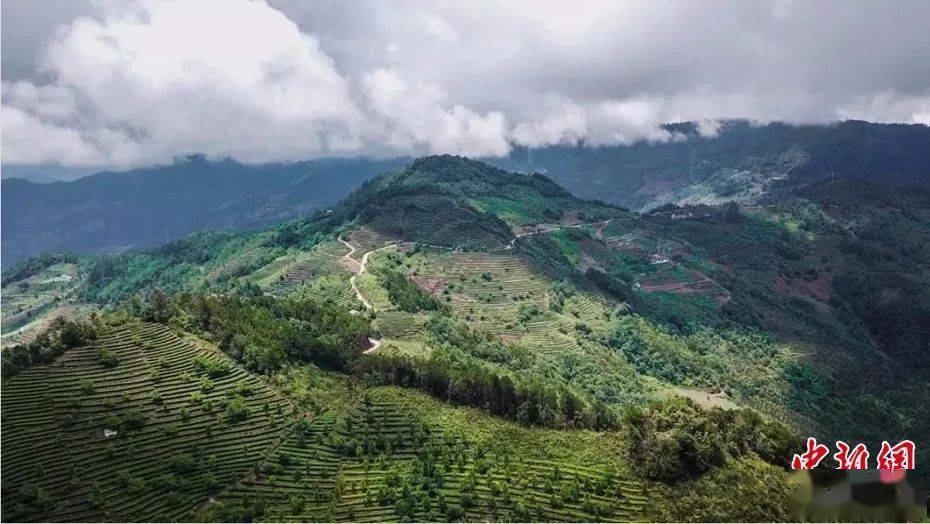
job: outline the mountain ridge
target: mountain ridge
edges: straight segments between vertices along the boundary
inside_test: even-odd
[[[480,161],[440,154],[370,179],[333,207],[256,231],[199,232],[153,249],[110,256],[46,258],[4,277],[4,342],[20,343],[4,353],[4,381],[29,392],[42,386],[48,362],[80,356],[90,369],[108,365],[118,373],[146,351],[172,349],[174,338],[200,341],[251,374],[268,374],[302,413],[313,413],[312,425],[284,415],[286,438],[231,495],[198,507],[211,519],[299,514],[283,500],[304,487],[287,480],[330,463],[361,473],[363,460],[378,456],[404,469],[418,438],[405,429],[387,445],[372,444],[369,409],[387,405],[395,428],[417,412],[406,401],[383,403],[371,399],[400,398],[435,411],[430,427],[463,443],[471,430],[488,431],[505,456],[537,452],[539,446],[497,438],[496,425],[527,426],[541,439],[595,439],[612,451],[577,456],[577,464],[597,472],[623,472],[630,496],[620,508],[592,506],[571,495],[552,501],[539,516],[566,506],[588,519],[615,514],[678,521],[690,515],[722,515],[732,520],[789,520],[790,480],[784,468],[803,436],[868,443],[927,436],[925,350],[930,342],[919,330],[930,318],[930,273],[912,261],[928,258],[930,216],[920,198],[895,199],[896,189],[866,205],[844,195],[856,193],[857,180],[822,181],[817,188],[839,198],[822,205],[815,193],[774,204],[669,206],[644,215],[575,197],[541,174],[508,173]],[[185,428],[179,435],[194,435],[208,419],[233,427],[246,421],[266,430],[275,423],[248,406],[248,387],[228,390],[220,419],[195,407],[230,366],[194,358],[184,371],[174,368],[165,387],[144,369],[151,391],[122,403],[113,424],[126,420],[148,432]],[[332,511],[349,521],[369,510],[409,515],[409,506],[390,495],[361,507],[366,490],[334,483]],[[120,335],[116,352],[99,346],[75,352],[86,338],[126,323],[141,331],[136,339]],[[5,492],[5,507],[36,515],[49,510],[41,491]],[[753,496],[781,500],[758,510],[731,503],[734,480]],[[208,460],[192,470],[184,456],[171,458],[172,475],[194,479],[213,470]],[[140,420],[135,409],[155,410],[163,386],[172,391],[168,416]],[[177,484],[145,480],[142,490],[161,504]],[[253,508],[239,494],[273,493],[278,499]],[[334,430],[326,461],[308,451]],[[67,478],[57,474],[41,487],[58,496]],[[113,491],[132,481],[132,475],[96,482]],[[15,472],[37,471],[32,457],[17,457]],[[102,457],[106,441],[95,437],[86,448]],[[49,320],[59,315],[93,320],[85,325]],[[536,498],[534,488],[517,484],[513,493]],[[467,405],[468,423],[447,426],[462,410]],[[480,501],[470,508],[476,521],[487,515]],[[138,472],[144,480],[166,471],[155,467]],[[79,427],[103,423],[87,412]],[[370,473],[378,479],[394,468],[375,466]],[[467,480],[449,496],[472,492]],[[75,367],[66,378],[73,386],[82,372]],[[206,495],[189,489],[191,506]],[[236,449],[223,448],[223,457],[237,457]]]
[[[314,212],[336,202],[352,189],[374,174],[404,165],[408,160],[330,159],[285,164],[245,165],[228,159],[220,162],[210,162],[198,155],[169,166],[146,168],[121,173],[103,172],[71,181],[42,184],[15,179],[3,179],[3,267],[44,251],[71,251],[81,254],[116,252],[130,248],[146,248],[203,229],[243,229],[256,228]]]
[[[567,190],[584,199],[595,199],[642,212],[668,204],[721,204],[732,200],[749,204],[773,203],[790,198],[808,187],[832,179],[860,180],[882,186],[930,188],[930,127],[924,125],[882,124],[854,121],[825,125],[754,124],[743,120],[722,121],[714,136],[701,136],[695,123],[668,124],[666,128],[676,140],[613,146],[554,146],[538,149],[515,148],[508,157],[480,159],[500,169],[528,173],[541,172]],[[195,155],[172,166],[140,169],[127,173],[99,173],[65,183],[37,184],[15,179],[3,179],[3,267],[45,251],[72,251],[85,254],[149,247],[200,229],[249,229],[308,214],[333,204],[374,175],[403,167],[413,160],[324,159],[314,161],[247,166],[231,161],[209,162]]]
[[[616,146],[561,145],[543,149],[518,148],[505,158],[484,160],[503,168],[527,172],[537,170],[547,173],[568,190],[584,198],[597,198],[632,209],[646,211],[668,203],[714,204],[730,200],[745,202],[772,202],[787,198],[807,185],[831,178],[852,178],[901,187],[930,187],[930,126],[919,124],[879,124],[862,121],[845,121],[827,125],[812,124],[792,125],[777,122],[758,124],[745,120],[721,120],[714,135],[701,136],[697,124],[689,122],[665,125],[665,129],[681,139]]]

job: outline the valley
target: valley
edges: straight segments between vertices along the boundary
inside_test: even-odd
[[[896,201],[876,213],[811,194],[771,204],[668,207],[646,214],[575,197],[544,176],[514,173],[446,154],[418,159],[408,167],[373,178],[332,208],[256,231],[201,232],[150,250],[22,264],[4,273],[3,436],[17,451],[3,454],[3,520],[111,520],[330,521],[494,521],[791,520],[791,498],[799,483],[785,468],[805,435],[848,440],[930,436],[926,422],[925,336],[909,328],[927,319],[920,303],[930,290],[928,268],[908,262],[925,256],[930,222],[922,200]],[[865,246],[913,290],[889,299]],[[876,296],[902,313],[893,327],[875,316]],[[878,233],[892,227],[915,238],[902,249]],[[52,320],[64,304],[71,308],[73,323]],[[868,294],[857,283],[861,275],[873,275]]]

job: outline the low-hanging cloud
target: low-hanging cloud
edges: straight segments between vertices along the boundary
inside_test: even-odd
[[[193,150],[211,155],[231,155],[255,161],[358,148],[355,130],[363,118],[349,94],[346,80],[313,37],[306,34],[280,12],[260,3],[224,2],[221,15],[216,4],[153,2],[110,15],[101,21],[83,16],[61,30],[46,48],[40,65],[55,81],[38,87],[22,80],[4,87],[4,140],[48,143],[45,148],[67,162],[130,164],[157,161]],[[29,128],[33,136],[23,137],[24,128],[5,116],[8,107],[42,122]],[[35,153],[26,148],[4,146],[4,162],[35,161]],[[44,91],[54,92],[55,106],[72,110],[47,111],[48,96],[35,95]],[[56,141],[64,133],[76,133],[81,140]]]
[[[452,3],[413,0],[399,4],[362,0],[348,8],[343,2],[256,1],[95,3],[70,0],[61,20],[34,19],[28,2],[8,0],[3,4],[3,163],[131,166],[169,161],[173,156],[196,152],[254,162],[328,156],[417,154],[447,152],[478,156],[506,154],[513,143],[532,146],[573,143],[597,145],[678,139],[660,126],[671,121],[696,120],[703,136],[716,135],[718,117],[822,123],[846,118],[930,124],[930,64],[925,55],[930,45],[930,3],[920,1],[855,4],[831,0],[727,3],[586,1],[580,6],[557,1]],[[34,21],[33,40],[12,25],[26,19]]]

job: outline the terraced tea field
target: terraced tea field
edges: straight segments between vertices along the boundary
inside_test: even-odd
[[[224,261],[214,267],[208,272],[206,277],[208,281],[217,282],[237,277],[245,276],[262,267],[274,261],[274,255],[272,249],[263,245],[257,245],[237,253],[236,256]]]
[[[215,516],[233,517],[239,509],[259,505],[265,509],[265,518],[300,521],[329,520],[367,522],[408,519],[418,521],[453,520],[495,520],[618,521],[635,520],[647,500],[639,483],[611,466],[590,467],[562,458],[547,457],[545,449],[534,446],[524,449],[513,441],[489,441],[459,427],[463,424],[493,432],[501,429],[533,438],[535,431],[495,421],[472,410],[451,408],[418,394],[394,388],[378,388],[367,392],[347,413],[327,412],[297,432],[281,447],[278,455],[264,462],[258,475],[244,480],[220,495]]]
[[[468,252],[462,253],[443,253],[430,251],[413,256],[411,262],[413,280],[424,289],[431,290],[444,303],[450,306],[456,315],[472,324],[481,325],[496,332],[511,335],[519,335],[526,332],[527,327],[518,323],[520,309],[538,311],[545,317],[544,312],[548,310],[548,281],[542,276],[537,274],[517,257],[506,255]],[[546,317],[547,321],[554,326],[557,320]]]
[[[347,241],[358,250],[351,255],[355,260],[360,260],[364,253],[380,248],[397,241],[394,237],[388,236],[372,229],[367,227],[361,227],[350,232],[347,236]]]
[[[374,324],[383,337],[393,339],[409,339],[421,336],[425,328],[426,316],[422,314],[417,314],[393,310],[395,311],[383,311],[379,312]]]
[[[291,430],[290,405],[259,380],[236,366],[222,354],[178,337],[163,325],[134,323],[108,330],[91,346],[69,350],[52,365],[33,367],[3,382],[2,403],[4,450],[2,458],[3,520],[70,521],[111,520],[168,520],[189,518],[189,510],[211,493],[242,477]]]
[[[2,320],[0,324],[3,334],[3,347],[31,340],[32,336],[53,318],[59,314],[76,313],[72,298],[76,289],[77,275],[77,265],[72,263],[58,263],[50,266],[29,277],[4,286],[2,292]]]
[[[351,273],[342,260],[348,249],[336,240],[319,243],[308,251],[286,257],[286,266],[277,274],[278,286],[286,289],[301,285],[318,276],[325,275],[343,275],[348,277]]]

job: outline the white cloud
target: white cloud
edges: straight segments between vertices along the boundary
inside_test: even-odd
[[[510,141],[533,146],[562,143],[606,144],[675,139],[659,126],[672,121],[695,120],[702,136],[714,136],[720,117],[807,123],[853,118],[884,122],[927,122],[930,114],[930,64],[925,55],[930,45],[930,1],[857,4],[853,10],[843,0],[713,3],[696,0],[586,1],[580,6],[554,0],[445,2],[413,0],[399,4],[362,0],[348,8],[341,2],[214,0],[187,2],[141,0],[130,4],[69,0],[60,29],[47,35],[48,18],[31,25],[33,32],[6,30],[35,9],[30,1],[4,0],[3,34],[16,37],[4,44],[3,121],[4,162],[12,158],[129,165],[165,161],[178,154],[197,152],[249,161],[305,158],[325,155],[455,153],[478,155],[506,154]],[[24,138],[55,137],[61,144],[30,145]],[[41,56],[32,75],[22,73],[32,54]]]
[[[922,95],[905,95],[892,90],[886,90],[871,96],[863,96],[856,99],[848,106],[841,108],[838,112],[839,117],[845,119],[857,119],[878,122],[892,122],[919,123],[930,125],[930,88]]]
[[[26,81],[4,84],[3,107],[12,114],[3,123],[5,159],[127,165],[164,162],[179,154],[198,152],[213,156],[230,155],[247,162],[375,152],[408,154],[415,151],[456,152],[472,155],[502,155],[509,151],[505,118],[499,111],[480,113],[447,99],[439,86],[403,80],[397,72],[377,68],[362,78],[363,95],[353,98],[352,86],[314,36],[304,33],[285,15],[261,1],[231,0],[211,2],[145,1],[110,14],[102,20],[82,16],[58,31],[44,53],[41,68],[54,80],[44,86]],[[439,16],[424,17],[427,32],[439,42],[455,42],[458,34]],[[66,140],[60,146],[46,145],[29,151],[24,137]]]
[[[547,145],[562,144],[575,145],[588,135],[587,117],[584,108],[569,100],[551,96],[543,105],[545,112],[537,119],[520,123],[515,128],[512,134],[514,141],[520,144],[532,147],[538,147]]]
[[[506,123],[502,113],[492,112],[482,115],[461,105],[447,105],[444,94],[438,87],[424,84],[410,84],[401,79],[395,71],[379,67],[365,76],[364,83],[373,112],[380,118],[371,124],[380,125],[385,144],[398,152],[409,152],[424,148],[431,153],[451,152],[474,156],[494,156],[506,154],[510,149],[506,137]]]
[[[709,138],[716,137],[719,133],[722,123],[719,119],[705,119],[698,120],[698,132],[702,137]]]
[[[2,159],[4,163],[19,164],[41,164],[51,160],[70,165],[100,165],[104,160],[93,146],[85,141],[81,134],[74,130],[43,121],[14,107],[4,107],[0,119],[3,130]]]

